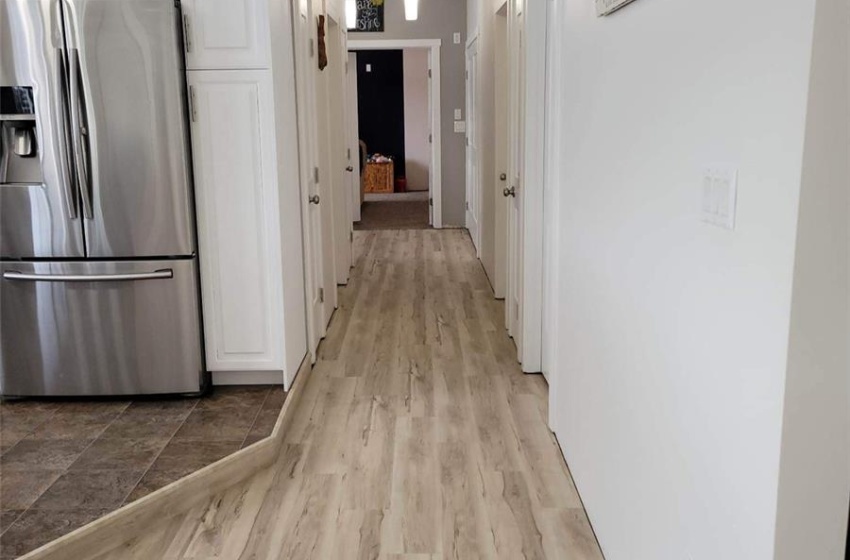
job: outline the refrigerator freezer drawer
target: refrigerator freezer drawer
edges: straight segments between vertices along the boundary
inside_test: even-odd
[[[176,260],[115,262],[0,262],[0,390],[4,396],[82,396],[193,393],[200,392],[204,374],[203,367],[196,259]]]

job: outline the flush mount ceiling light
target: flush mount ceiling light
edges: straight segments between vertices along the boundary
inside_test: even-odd
[[[408,21],[414,21],[418,19],[418,14],[419,0],[404,0],[405,12],[405,19]]]
[[[346,25],[348,29],[352,29],[356,28],[357,22],[357,9],[356,0],[345,0],[345,9]]]

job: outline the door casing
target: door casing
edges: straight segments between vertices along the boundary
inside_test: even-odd
[[[315,35],[311,3],[300,0],[292,0],[293,5],[296,70],[296,95],[297,99],[302,222],[303,227],[305,292],[307,307],[308,348],[315,363],[319,343],[326,333],[325,306],[321,293],[324,289],[323,228],[319,207],[309,202],[311,196],[318,194],[318,185],[314,179],[314,171],[318,166],[318,151],[315,126],[316,121],[315,86],[312,69],[316,59],[309,46]]]
[[[481,253],[481,182],[478,119],[478,52],[479,42],[477,33],[468,40],[466,48],[466,207],[465,218],[466,226],[476,250],[476,254],[480,259]]]
[[[349,173],[348,187],[350,194],[350,214],[352,222],[359,222],[361,218],[362,190],[361,181],[361,162],[359,140],[358,105],[357,88],[357,54],[353,52],[347,52],[346,95],[347,151],[347,165],[354,169]]]
[[[437,229],[442,228],[442,164],[441,151],[442,147],[441,124],[441,99],[440,95],[441,87],[440,52],[442,40],[438,39],[413,39],[409,40],[349,40],[347,46],[349,51],[367,50],[400,50],[414,48],[429,48],[429,59],[430,81],[429,95],[431,148],[431,159],[429,197],[431,204],[431,226]]]

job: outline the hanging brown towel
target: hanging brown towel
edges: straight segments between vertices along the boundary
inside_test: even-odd
[[[318,30],[317,34],[318,40],[318,67],[321,72],[328,64],[325,36],[325,15],[318,15]]]

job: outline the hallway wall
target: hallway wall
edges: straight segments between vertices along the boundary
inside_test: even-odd
[[[565,140],[560,152],[557,269],[560,277],[558,350],[551,404],[554,427],[607,559],[615,560],[823,558],[835,560],[832,536],[816,543],[809,521],[786,539],[777,537],[777,511],[786,490],[790,499],[780,531],[811,514],[821,521],[834,507],[847,473],[848,434],[835,425],[846,411],[847,356],[836,356],[838,344],[847,345],[847,171],[834,153],[802,152],[832,137],[846,159],[846,125],[824,126],[831,119],[846,118],[846,111],[811,111],[807,121],[815,0],[793,2],[704,0],[681,3],[639,0],[607,18],[597,18],[592,1],[566,3],[560,27],[564,40],[563,118],[554,124]],[[700,217],[703,169],[718,162],[738,169],[737,221],[734,232],[704,223]],[[794,500],[813,479],[801,479],[804,459],[794,455],[811,449],[821,461],[831,443],[836,464],[812,470],[826,485],[802,504]],[[838,0],[823,0],[846,35],[846,11],[839,17]],[[847,103],[846,89],[810,99]],[[847,65],[847,44],[831,39],[842,60],[827,63]],[[789,461],[780,467],[780,445],[795,442]],[[798,405],[810,416],[808,425],[792,426]],[[812,83],[830,83],[822,68]],[[827,383],[817,390],[811,375]],[[815,415],[818,401],[828,410]],[[822,220],[827,232],[816,232]]]
[[[385,1],[385,32],[377,33],[349,32],[349,40],[430,39],[441,39],[441,64],[442,78],[441,82],[442,174],[442,216],[443,226],[463,226],[465,216],[465,134],[453,132],[453,113],[456,108],[461,109],[465,107],[465,83],[464,79],[465,53],[466,2],[462,0],[422,0],[417,21],[406,21],[402,0]],[[453,32],[461,32],[461,45],[453,44]]]
[[[430,119],[428,103],[429,90],[428,67],[429,49],[404,49],[403,54],[405,161],[407,184],[407,191],[428,191],[431,159],[431,145],[429,141]]]

